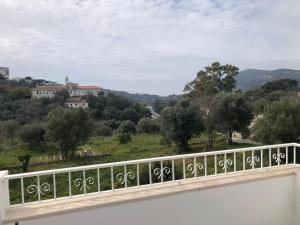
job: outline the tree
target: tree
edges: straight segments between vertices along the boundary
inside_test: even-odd
[[[121,117],[122,120],[129,120],[133,122],[133,123],[137,123],[139,120],[141,115],[134,109],[130,108],[127,108],[123,110]]]
[[[23,156],[19,156],[18,159],[22,164],[22,168],[23,172],[27,172],[28,171],[29,163],[30,160],[32,156],[30,155],[21,155]]]
[[[118,129],[118,132],[123,133],[128,133],[132,134],[136,133],[136,129],[135,125],[132,121],[128,120],[124,121],[123,121],[120,125]]]
[[[186,93],[186,95],[193,99],[198,105],[201,112],[202,112],[205,123],[208,136],[208,145],[212,147],[213,141],[213,135],[215,127],[213,115],[209,114],[212,110],[214,99],[217,94],[221,92],[232,92],[236,86],[236,82],[235,78],[239,72],[239,68],[228,64],[222,66],[219,62],[215,62],[210,66],[208,66],[198,72],[196,78],[191,82],[186,85],[184,90]]]
[[[270,102],[271,101],[269,101],[264,98],[262,98],[258,99],[258,100],[254,102],[253,106],[253,110],[256,116],[257,116],[263,113],[265,108]]]
[[[124,120],[118,128],[117,133],[117,137],[119,141],[120,144],[125,144],[131,141],[131,134],[132,134],[136,133],[136,129],[135,125],[132,121],[128,120],[125,121]]]
[[[197,73],[196,79],[189,83],[185,87],[185,91],[191,94],[196,96],[209,95],[213,95],[218,93],[222,91],[230,92],[236,87],[236,83],[235,76],[237,76],[239,72],[238,68],[232,65],[227,64],[222,66],[219,62],[215,62],[210,66],[208,66],[201,70]]]
[[[294,142],[299,140],[300,134],[300,103],[290,103],[287,99],[283,99],[273,103],[266,107],[262,118],[258,119],[254,127],[254,132],[257,139],[265,143],[273,143],[271,144],[279,143]]]
[[[264,84],[261,88],[265,93],[270,93],[276,91],[296,91],[298,88],[298,81],[289,79],[278,79],[280,80],[271,81]]]
[[[188,142],[193,136],[200,133],[204,128],[203,122],[198,107],[191,101],[187,99],[183,99],[173,107],[169,107],[164,110],[161,117],[162,123],[161,127],[163,135],[168,139],[172,140],[179,145],[179,152],[187,151],[189,149]]]
[[[90,134],[92,129],[92,125],[89,119],[88,113],[81,109],[59,109],[51,112],[47,118],[47,137],[51,140],[55,142],[59,147],[63,157],[65,159],[73,157],[76,148],[81,142],[86,141]]]
[[[18,122],[13,120],[10,120],[6,121],[2,121],[0,124],[0,132],[1,136],[2,136],[8,139],[12,140],[16,135],[18,130],[19,130],[20,126]]]
[[[94,133],[99,136],[111,136],[113,132],[112,128],[111,128],[107,125],[103,123],[101,123],[98,125],[97,126],[95,130]]]
[[[142,133],[155,133],[160,131],[160,129],[159,122],[156,120],[148,118],[142,118],[138,123],[138,131]]]
[[[118,132],[117,136],[119,141],[119,144],[126,144],[131,141],[131,137],[130,133],[122,132]]]
[[[43,141],[44,143],[44,138],[45,130],[42,125],[38,124],[27,124],[23,126],[22,126],[19,131],[18,134],[20,138],[23,142],[28,144],[32,146],[35,146],[40,145]]]
[[[212,112],[212,117],[214,121],[216,127],[219,131],[223,132],[227,132],[227,140],[229,144],[233,144],[232,136],[234,131],[243,132],[247,130],[250,124],[253,117],[251,105],[247,102],[243,96],[239,94],[232,94],[225,93],[218,96],[214,102],[214,106]]]

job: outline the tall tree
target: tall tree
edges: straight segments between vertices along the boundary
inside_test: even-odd
[[[229,93],[225,93],[219,95],[214,102],[214,106],[212,112],[212,117],[215,122],[217,129],[222,132],[227,132],[227,140],[229,144],[233,143],[232,135],[233,137],[233,131],[243,132],[247,130],[250,124],[253,117],[251,105],[247,102],[243,96],[239,94]]]
[[[236,86],[236,82],[235,78],[239,72],[239,68],[232,65],[227,64],[222,66],[219,62],[215,62],[210,66],[208,66],[198,72],[196,78],[191,82],[187,84],[184,90],[195,96],[211,95],[216,94],[222,91],[229,92],[233,90]]]
[[[47,132],[46,134],[48,138],[56,143],[59,147],[61,151],[63,158],[65,159],[73,157],[76,147],[82,142],[86,140],[89,136],[91,132],[92,125],[89,119],[88,113],[81,109],[59,109],[51,112],[47,119]]]
[[[236,82],[235,77],[239,74],[239,69],[232,65],[227,64],[222,66],[219,62],[215,62],[210,66],[208,66],[198,72],[196,78],[191,82],[186,85],[184,90],[190,98],[191,97],[196,102],[197,102],[204,117],[205,122],[208,135],[208,142],[209,146],[212,146],[213,140],[213,135],[215,127],[214,119],[210,112],[213,106],[213,102],[215,95],[221,92],[232,92],[236,86]]]
[[[161,118],[162,122],[161,129],[164,136],[168,139],[173,141],[179,145],[179,152],[187,151],[189,149],[188,142],[194,135],[198,134],[203,131],[204,127],[203,123],[199,109],[193,102],[189,100],[183,99],[173,107],[167,107],[163,112]]]

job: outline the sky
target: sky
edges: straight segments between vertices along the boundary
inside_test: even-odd
[[[95,84],[107,89],[128,91],[134,93],[144,93],[164,95],[181,93],[186,83],[194,79],[199,70],[215,61],[219,61],[223,64],[232,64],[238,66],[241,70],[246,68],[265,69],[276,69],[281,68],[300,69],[300,0],[295,0],[0,0],[0,66],[10,67],[11,77],[29,76],[61,82],[68,76],[72,82],[77,82],[83,84]]]

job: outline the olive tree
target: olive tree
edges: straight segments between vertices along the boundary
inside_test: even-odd
[[[161,121],[162,119],[161,125],[161,129],[164,136],[179,145],[179,152],[187,151],[189,149],[188,142],[193,136],[202,132],[204,128],[203,121],[201,115],[197,106],[191,100],[184,99],[178,103],[173,107],[168,107],[162,112]]]

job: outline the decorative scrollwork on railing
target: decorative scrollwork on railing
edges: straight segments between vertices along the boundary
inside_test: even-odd
[[[48,183],[44,183],[39,186],[35,185],[32,185],[28,186],[27,191],[27,193],[32,194],[34,194],[34,198],[39,194],[44,196],[46,193],[47,192],[51,190],[49,189],[51,189],[49,184]]]
[[[122,184],[126,183],[125,182],[130,184],[131,183],[130,180],[133,180],[135,178],[135,174],[133,172],[129,172],[125,174],[123,173],[119,173],[119,175],[118,173],[116,177],[118,181]]]
[[[228,160],[220,160],[218,164],[221,168],[222,167],[223,170],[228,169],[230,168],[228,167],[233,165],[233,161],[230,159],[226,159]]]
[[[272,156],[272,157],[275,161],[275,162],[280,164],[280,163],[284,158],[285,160],[285,156],[286,157],[284,153],[281,153],[277,154],[279,153],[274,153]]]
[[[247,159],[247,163],[251,164],[250,165],[250,166],[254,166],[258,163],[260,162],[260,157],[259,156],[255,156],[252,158],[253,157],[248,157]]]
[[[191,172],[192,174],[196,175],[198,170],[203,170],[204,167],[202,163],[197,163],[196,165],[192,163],[187,166],[187,170]]]
[[[74,185],[77,187],[80,187],[79,191],[80,190],[81,192],[84,188],[89,189],[90,189],[90,186],[88,185],[93,185],[95,181],[93,177],[89,177],[85,179],[85,180],[81,178],[79,178],[74,181]]]
[[[161,169],[162,168],[158,168],[154,169],[154,175],[159,177],[157,178],[160,179],[163,175],[164,174],[169,174],[171,173],[171,169],[168,167],[164,167]]]

